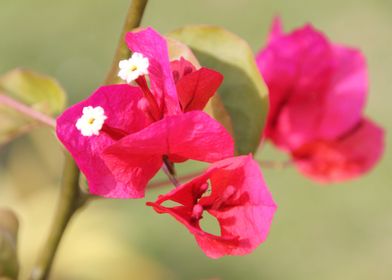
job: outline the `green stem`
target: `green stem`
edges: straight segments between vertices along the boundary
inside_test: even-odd
[[[87,198],[81,191],[79,185],[79,178],[80,172],[71,156],[67,152],[64,168],[59,203],[57,211],[54,217],[53,223],[46,242],[30,275],[30,280],[43,280],[48,279],[52,264],[60,242],[68,224],[75,212],[86,202]],[[139,26],[148,0],[133,0],[129,8],[123,28],[119,44],[115,53],[111,69],[108,74],[105,80],[105,84],[111,84],[116,82],[117,78],[118,65],[119,61],[128,57],[130,53],[125,43],[124,38],[126,33]]]
[[[119,70],[119,66],[118,65],[120,61],[124,59],[128,59],[131,53],[126,44],[125,39],[126,33],[139,26],[141,22],[144,11],[147,4],[148,0],[132,0],[130,7],[129,7],[127,16],[122,31],[112,64],[110,71],[109,71],[105,80],[105,84],[111,84],[115,83],[118,79],[117,75]]]
[[[260,167],[264,168],[273,169],[284,169],[292,166],[293,165],[293,161],[292,160],[282,161],[263,160],[262,160],[257,161],[259,162]]]
[[[197,176],[201,175],[203,171],[201,170],[200,170],[187,174],[186,174],[177,178],[176,177],[177,185],[177,186],[184,183],[189,180],[192,179]],[[175,184],[170,178],[169,175],[165,174],[169,177],[169,180],[164,180],[151,183],[148,186],[148,188],[154,189],[155,188],[163,187],[172,184],[176,186],[176,182]]]
[[[167,186],[171,184],[176,185],[182,184],[191,179],[202,174],[204,170],[201,170],[189,173],[176,178],[177,177],[174,177],[176,181],[177,182],[173,182],[172,177],[171,179],[172,175],[168,170],[168,168],[164,166],[162,169],[166,174],[169,178],[169,180],[164,180],[153,182],[148,185],[149,186],[147,187],[152,189]],[[262,168],[273,169],[282,169],[290,167],[294,164],[291,160],[283,161],[259,160],[258,161],[258,162]]]
[[[52,265],[55,254],[65,230],[71,218],[75,212],[83,203],[80,199],[79,178],[80,173],[72,157],[67,152],[66,155],[62,180],[58,207],[54,217],[49,236],[36,264],[33,268],[30,276],[30,280],[47,279]]]
[[[162,169],[174,186],[176,187],[180,184],[179,183],[176,177],[176,173],[174,165],[169,159],[168,156],[164,155],[163,158],[163,164]]]

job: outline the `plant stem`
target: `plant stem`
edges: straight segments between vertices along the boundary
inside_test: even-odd
[[[181,184],[181,182],[191,179],[201,174],[202,174],[203,171],[197,171],[178,177],[177,180],[178,184]],[[148,188],[156,188],[166,186],[172,183],[172,184],[174,183],[170,180],[161,180],[163,181],[159,181],[151,183],[148,186]]]
[[[35,110],[30,107],[23,104],[19,102],[14,99],[7,96],[4,93],[0,92],[0,104],[4,105],[13,109],[18,112],[35,120],[41,123],[50,127],[55,128],[56,122],[55,124],[55,120],[48,116],[40,112]]]
[[[52,264],[61,239],[69,222],[74,214],[87,200],[87,196],[83,195],[79,186],[79,178],[80,172],[71,156],[67,152],[64,167],[60,198],[57,212],[56,212],[50,232],[46,242],[36,264],[33,268],[30,278],[32,280],[43,280],[48,279]],[[105,80],[104,84],[111,84],[116,82],[119,60],[129,57],[129,51],[124,41],[125,34],[135,28],[139,26],[146,5],[148,0],[133,0],[128,11],[121,35],[120,41],[116,50],[111,68]]]
[[[168,167],[167,166],[165,162],[162,167],[163,172],[166,174],[169,179],[169,180],[176,188],[179,184],[179,183],[176,177],[170,172]]]
[[[258,160],[260,167],[271,169],[282,169],[290,167],[293,165],[293,162],[290,160],[280,162],[269,160]],[[157,188],[166,186],[170,184],[174,184],[172,180],[170,178],[171,174],[170,173],[167,169],[167,167],[163,166],[162,169],[166,174],[169,178],[169,180],[163,180],[155,182],[150,183],[147,188]],[[176,179],[179,185],[180,184],[184,183],[184,181],[191,179],[202,174],[203,170],[201,170],[199,171],[192,172],[176,178]]]
[[[292,166],[293,162],[290,160],[278,162],[279,161],[263,160],[259,160],[258,162],[260,166],[261,167],[271,169],[282,169],[287,168],[291,166]]]
[[[58,207],[54,217],[49,236],[36,264],[33,268],[30,276],[30,280],[47,279],[53,262],[54,257],[61,239],[68,224],[75,211],[83,204],[80,200],[79,177],[79,171],[72,157],[67,153],[66,153],[62,180]]]
[[[122,31],[112,64],[110,71],[109,71],[105,80],[105,84],[112,84],[116,82],[118,78],[117,76],[119,68],[119,61],[124,59],[128,59],[131,53],[126,44],[125,39],[126,33],[139,26],[141,22],[144,11],[147,4],[148,0],[132,0],[130,7],[129,7],[127,16]]]

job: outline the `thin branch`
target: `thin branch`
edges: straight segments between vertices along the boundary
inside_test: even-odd
[[[177,179],[169,170],[168,166],[164,163],[161,169],[162,169],[165,174],[166,174],[169,179],[169,180],[175,187],[179,186],[179,183]]]
[[[184,183],[190,179],[191,179],[201,174],[202,174],[203,171],[196,171],[191,173],[183,175],[184,176],[179,176],[177,179],[179,183],[179,185]],[[161,180],[163,181],[159,181],[151,183],[148,186],[148,188],[157,188],[167,186],[171,184],[174,184],[169,180]]]
[[[259,165],[264,168],[273,169],[284,169],[292,166],[293,165],[293,161],[292,160],[282,161],[263,160],[262,160],[258,160]]]
[[[282,169],[291,167],[294,163],[290,160],[280,162],[269,160],[258,160],[259,165],[264,168],[273,169]],[[169,178],[169,180],[163,180],[155,182],[149,183],[148,188],[152,189],[167,186],[171,184],[175,185],[173,181],[171,180],[169,176],[171,176],[170,172],[167,169],[167,167],[163,166],[162,169],[165,173]],[[186,174],[182,176],[177,177],[176,180],[179,184],[177,186],[182,184],[191,179],[202,174],[203,170],[199,170],[191,173]]]
[[[0,104],[4,105],[24,115],[41,123],[50,127],[55,128],[56,124],[55,120],[52,118],[38,111],[34,110],[34,109],[19,102],[14,99],[9,97],[3,93],[1,91],[0,93]]]
[[[65,161],[58,207],[54,217],[53,223],[51,227],[49,236],[43,248],[36,264],[33,268],[30,276],[30,280],[38,280],[47,279],[57,250],[61,239],[68,224],[75,211],[81,206],[80,200],[79,177],[80,172],[71,156],[67,152]]]
[[[259,165],[264,168],[275,169],[282,169],[291,167],[294,163],[290,160],[280,162],[268,160],[258,160]],[[183,175],[176,178],[179,185],[180,185],[193,178],[202,174],[203,170],[199,170],[194,172]],[[148,188],[152,189],[167,186],[174,183],[169,179],[170,180],[163,180],[155,182],[149,183]],[[163,166],[162,169],[165,173],[164,167]],[[166,168],[166,172],[168,172],[167,170]],[[168,176],[170,175],[165,174]]]

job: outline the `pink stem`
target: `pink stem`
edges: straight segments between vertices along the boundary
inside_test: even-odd
[[[55,120],[52,118],[23,104],[5,95],[4,93],[0,92],[0,104],[2,104],[11,108],[19,112],[24,115],[29,117],[42,123],[50,127],[55,128],[56,124]]]

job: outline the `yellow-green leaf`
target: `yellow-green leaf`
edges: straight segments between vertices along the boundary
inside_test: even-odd
[[[29,107],[34,110],[48,115],[52,115],[61,112],[65,105],[66,97],[65,92],[56,80],[48,76],[25,69],[15,69],[0,77],[0,95],[9,98]],[[10,140],[14,137],[30,129],[37,122],[14,109],[0,100],[0,145]]]
[[[179,59],[182,57],[191,62],[194,66],[199,67],[200,65],[197,59],[190,48],[185,44],[175,39],[168,37],[166,37],[166,42],[167,42],[170,61]]]

